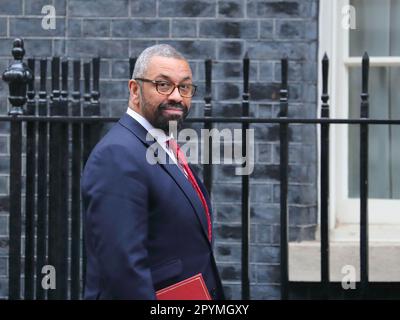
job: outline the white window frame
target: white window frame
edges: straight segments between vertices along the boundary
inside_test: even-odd
[[[349,67],[361,65],[361,57],[349,57],[349,31],[342,27],[343,16],[342,7],[349,5],[349,0],[320,0],[319,25],[319,59],[318,64],[319,68],[319,79],[321,79],[321,61],[325,51],[329,56],[329,90],[330,118],[348,118],[348,106],[349,94],[348,89]],[[343,224],[360,224],[360,203],[359,199],[348,198],[348,125],[336,124],[331,126],[330,137],[330,216],[329,222],[331,230]],[[369,224],[400,224],[400,200],[372,199],[368,200],[369,208]],[[370,60],[370,66],[400,66],[400,57],[378,57],[372,56]],[[319,97],[322,93],[321,81],[319,81]],[[319,113],[321,108],[321,102],[319,98]]]

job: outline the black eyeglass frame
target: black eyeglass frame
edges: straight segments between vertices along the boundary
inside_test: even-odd
[[[177,88],[180,95],[185,98],[190,98],[194,96],[196,92],[197,86],[193,84],[188,84],[193,88],[192,90],[192,94],[188,96],[189,95],[182,95],[180,86],[184,84],[179,84],[177,85],[167,80],[154,80],[142,78],[134,78],[134,80],[142,81],[144,82],[148,82],[154,84],[156,87],[157,92],[163,95],[169,95]],[[168,83],[172,85],[173,87],[169,93],[164,92],[160,92],[158,86],[158,85],[162,83]]]

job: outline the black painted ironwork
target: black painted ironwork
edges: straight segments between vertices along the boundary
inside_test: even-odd
[[[366,295],[369,282],[369,250],[368,246],[369,242],[368,235],[368,146],[369,142],[368,135],[368,124],[361,124],[360,127],[360,279],[362,296]],[[360,118],[369,118],[368,86],[369,74],[369,58],[367,53],[364,53],[362,60],[362,90],[361,97]]]
[[[330,123],[325,123],[321,125],[321,139],[320,145],[321,155],[320,153],[321,161],[320,195],[321,213],[321,271],[321,279],[324,295],[325,298],[329,298],[329,253],[329,144],[329,133]],[[322,102],[321,107],[321,118],[329,119],[329,107],[328,102],[329,98],[328,91],[328,82],[329,60],[326,54],[325,54],[322,60],[322,94],[321,98]]]
[[[129,79],[131,79],[133,75],[134,67],[136,63],[137,58],[135,57],[131,57],[129,60]]]
[[[11,107],[7,121],[11,123],[10,190],[10,240],[9,263],[9,299],[78,299],[82,298],[82,237],[80,194],[80,177],[82,166],[82,122],[66,121],[47,121],[51,119],[82,117],[81,105],[80,74],[80,61],[74,61],[74,90],[69,100],[68,77],[69,61],[54,57],[51,61],[51,83],[52,88],[49,111],[46,85],[47,75],[47,59],[40,59],[40,88],[36,99],[34,76],[36,59],[28,59],[28,67],[22,62],[24,51],[22,39],[15,39],[12,52],[15,60],[3,74],[3,80],[9,83]],[[100,93],[99,86],[100,58],[94,58],[92,62],[93,68],[93,91],[86,91],[86,107],[92,111],[85,113],[98,117],[100,113]],[[26,139],[25,216],[22,216],[22,128],[26,121]],[[50,271],[44,266],[53,266],[56,271],[56,289],[46,287],[46,275]],[[92,132],[89,147],[93,146],[99,134],[96,130],[100,127],[99,121],[86,123]],[[25,251],[21,251],[21,240],[24,239]],[[24,260],[24,271],[21,267],[22,253]],[[71,161],[71,177],[68,169]],[[22,109],[27,101],[26,112]],[[90,73],[85,85],[90,81]],[[48,119],[45,121],[35,121],[39,119]],[[24,232],[21,226],[25,223]],[[24,283],[20,282],[23,275]],[[71,127],[71,141],[69,140]]]
[[[63,230],[60,217],[63,213],[62,208],[62,196],[59,189],[64,182],[61,177],[61,173],[60,166],[62,165],[61,152],[59,149],[60,138],[62,134],[62,128],[60,123],[51,123],[49,130],[49,200],[48,243],[48,261],[49,265],[54,266],[56,273],[56,289],[52,289],[48,291],[48,295],[49,299],[62,299],[61,291],[63,286],[62,281],[62,277],[59,270],[63,269],[62,256],[62,246],[61,242],[64,237]],[[53,57],[51,64],[51,75],[52,91],[50,107],[50,116],[56,116],[54,115],[62,116],[61,94],[60,87],[60,57]]]
[[[288,237],[288,206],[287,202],[288,194],[288,143],[289,145],[288,136],[288,123],[280,123],[279,132],[280,140],[280,238],[281,262],[280,266],[281,278],[281,299],[286,300],[289,296],[288,284],[289,279]],[[288,118],[288,58],[281,59],[281,78],[280,101],[280,107],[279,118]]]
[[[47,240],[48,232],[47,228],[48,222],[48,198],[47,200],[48,190],[48,123],[46,122],[38,122],[38,140],[37,171],[37,211],[36,240],[36,299],[42,300],[47,297],[47,293],[42,286],[42,281],[43,275],[42,270],[45,265],[47,265]],[[48,114],[48,105],[46,85],[47,71],[47,59],[40,59],[40,86],[38,108],[38,115],[46,117]]]
[[[207,190],[210,195],[212,195],[212,181],[213,177],[212,166],[212,142],[213,144],[212,134],[210,134],[208,138],[203,141],[204,145],[203,163],[204,163],[203,167],[204,169],[203,173],[204,183]],[[212,117],[212,59],[205,59],[205,78],[204,113],[204,117]],[[204,128],[207,132],[212,133],[213,125],[212,123],[204,123]]]
[[[24,297],[27,301],[33,299],[34,295],[34,256],[35,232],[34,228],[35,220],[35,198],[36,188],[35,183],[36,161],[36,123],[26,123],[26,171],[25,206],[25,247],[24,270]],[[32,72],[33,76],[28,83],[28,87],[27,96],[28,96],[26,112],[27,115],[36,115],[36,105],[34,85],[35,61],[34,59],[28,59],[28,66]]]
[[[80,184],[80,178],[82,167],[81,161],[82,157],[82,123],[72,123],[72,147],[71,182],[71,250],[71,263],[70,270],[71,280],[70,291],[72,300],[76,300],[80,298],[80,288],[81,274],[82,274],[80,265],[82,237],[81,224],[81,207]],[[71,116],[82,116],[81,108],[80,77],[81,62],[78,60],[73,61],[73,62],[73,87],[71,107]]]
[[[250,299],[250,289],[249,260],[250,232],[250,212],[249,189],[249,174],[246,174],[246,168],[249,164],[250,159],[249,154],[250,144],[248,132],[249,130],[249,123],[242,123],[242,160],[246,159],[242,165],[242,192],[241,196],[242,206],[242,277],[242,299],[246,300]],[[249,117],[249,69],[250,61],[247,52],[243,60],[243,84],[242,107],[242,117]]]
[[[8,99],[11,104],[11,109],[9,112],[11,124],[10,159],[10,207],[9,230],[10,234],[9,249],[9,299],[21,299],[21,215],[21,191],[22,183],[21,179],[22,159],[22,123],[18,121],[12,121],[23,113],[23,106],[26,101],[27,84],[32,80],[32,72],[22,60],[25,53],[23,39],[16,39],[13,43],[12,53],[14,60],[3,74],[2,79],[9,84],[9,95]]]

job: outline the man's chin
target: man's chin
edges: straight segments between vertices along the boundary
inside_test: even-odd
[[[158,123],[157,127],[167,133],[168,133],[170,129],[175,127],[176,128],[179,130],[181,127],[184,119],[182,118],[184,117],[176,116],[173,116],[163,119],[164,121]]]

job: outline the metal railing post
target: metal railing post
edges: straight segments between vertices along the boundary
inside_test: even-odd
[[[368,223],[368,149],[369,139],[368,124],[364,123],[360,125],[360,271],[361,293],[361,297],[365,298],[369,281],[369,254]],[[369,71],[369,57],[367,53],[364,53],[362,60],[362,89],[361,98],[360,117],[365,119],[369,117],[368,87]]]
[[[280,261],[281,283],[281,299],[285,300],[289,298],[289,293],[288,284],[289,280],[288,263],[288,208],[287,204],[288,190],[288,123],[280,123],[279,133],[280,139],[280,240],[281,250]],[[279,118],[283,119],[288,117],[288,87],[287,83],[288,65],[287,57],[281,60],[281,78],[280,101],[280,109]]]
[[[8,99],[11,104],[11,109],[8,114],[11,116],[10,167],[10,207],[9,230],[10,234],[9,247],[9,300],[21,299],[21,201],[21,193],[22,183],[21,179],[22,141],[22,122],[16,121],[18,116],[24,114],[23,106],[26,102],[27,83],[31,81],[33,76],[31,71],[22,61],[25,53],[23,40],[18,38],[13,41],[12,53],[14,60],[2,75],[2,79],[9,84],[9,95]]]
[[[243,162],[242,183],[242,194],[241,198],[242,202],[242,300],[250,300],[250,288],[249,265],[250,230],[250,212],[249,189],[249,174],[245,174],[245,168],[247,164],[248,159]],[[243,117],[249,117],[249,60],[247,52],[243,60],[243,89],[242,112]],[[242,123],[242,154],[243,160],[247,158],[249,146],[248,135],[249,123]]]
[[[329,130],[330,126],[329,123],[321,124],[321,165],[320,192],[321,214],[321,226],[320,230],[321,236],[321,279],[323,294],[325,298],[329,298]],[[326,54],[325,54],[322,60],[322,94],[321,98],[322,102],[321,109],[321,118],[329,119],[329,107],[328,102],[329,98],[328,91],[328,82],[329,60]]]

